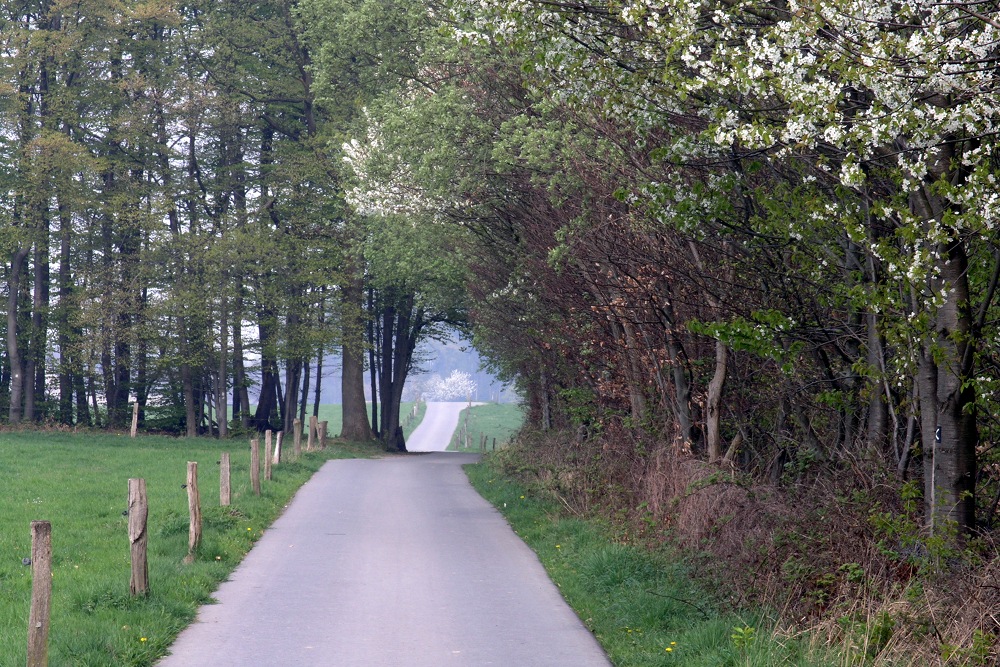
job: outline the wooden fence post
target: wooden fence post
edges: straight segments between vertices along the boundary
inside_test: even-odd
[[[258,439],[255,438],[251,440],[251,461],[250,470],[252,491],[254,495],[261,495],[260,466],[260,449]]]
[[[283,432],[279,431],[276,435],[276,439],[275,446],[272,463],[276,465],[280,464],[281,459],[282,449]]]
[[[328,423],[327,421],[321,421],[318,425],[318,433],[319,447],[321,450],[326,448],[326,443]]]
[[[264,481],[271,481],[272,477],[272,433],[270,429],[265,432],[264,466]]]
[[[231,503],[231,480],[230,476],[231,468],[229,452],[222,452],[220,460],[220,506],[229,506]]]
[[[130,546],[131,567],[130,588],[131,596],[148,595],[148,572],[147,549],[148,538],[147,531],[148,505],[145,480],[141,478],[129,478],[128,483],[128,534]]]
[[[196,553],[201,541],[202,523],[197,473],[197,462],[187,462],[187,489],[189,505],[190,522],[189,531],[189,552],[184,562],[190,563],[194,562]]]
[[[293,443],[293,457],[297,460],[301,454],[302,421],[300,419],[296,418],[293,423],[294,424]]]
[[[47,644],[50,621],[52,582],[51,564],[52,558],[51,535],[51,524],[47,521],[31,521],[32,546],[31,557],[32,579],[32,591],[29,618],[27,657],[27,667],[47,667]]]
[[[137,434],[137,430],[139,409],[139,405],[137,401],[133,405],[133,411],[130,434],[131,438],[135,438]]]
[[[306,451],[313,451],[314,447],[314,439],[316,431],[317,417],[313,414],[309,419],[308,433]]]

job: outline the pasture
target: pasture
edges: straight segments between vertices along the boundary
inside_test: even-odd
[[[326,451],[303,454],[297,461],[285,460],[274,468],[272,481],[264,482],[260,497],[251,494],[249,476],[250,458],[248,440],[191,439],[54,431],[0,433],[0,480],[4,501],[0,521],[0,665],[25,664],[31,569],[21,561],[31,554],[29,526],[32,519],[52,522],[52,612],[49,639],[49,663],[61,666],[150,665],[163,654],[177,633],[193,619],[198,606],[209,601],[212,592],[231,572],[299,488],[329,458],[375,455],[379,447],[334,442]],[[149,503],[149,563],[150,593],[146,598],[129,595],[130,560],[127,521],[128,478],[145,478]],[[185,485],[187,461],[197,461],[203,520],[203,540],[193,564],[186,564],[189,517]],[[223,451],[231,452],[232,506],[219,507],[219,460]],[[284,452],[291,453],[290,438]]]

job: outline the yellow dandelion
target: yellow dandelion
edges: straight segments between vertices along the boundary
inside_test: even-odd
[[[140,640],[140,642],[146,642],[147,640],[147,638],[145,637],[141,637]]]
[[[668,652],[668,653],[673,651],[674,650],[670,647],[665,648],[665,651]]]

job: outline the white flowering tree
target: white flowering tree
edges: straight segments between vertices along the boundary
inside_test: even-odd
[[[993,226],[997,214],[995,60],[997,22],[992,4],[837,0],[802,3],[629,0],[615,3],[453,0],[427,16],[445,19],[462,57],[445,58],[441,42],[422,51],[423,75],[433,86],[417,86],[371,113],[367,137],[345,147],[357,179],[350,196],[357,207],[467,223],[491,249],[496,278],[477,306],[500,322],[514,322],[513,332],[480,335],[534,378],[542,423],[549,424],[552,383],[627,404],[636,425],[653,412],[678,424],[679,439],[697,441],[703,428],[711,458],[721,456],[721,400],[732,352],[765,359],[783,389],[765,381],[756,389],[780,407],[776,430],[787,429],[812,459],[834,457],[864,436],[890,449],[903,475],[913,452],[922,455],[928,524],[974,526],[979,412],[991,410],[995,378],[988,342],[996,338]],[[821,443],[822,414],[825,408],[837,413],[837,443]],[[714,374],[702,374],[706,336],[714,340]],[[517,298],[502,296],[503,285],[520,285]],[[729,438],[740,423],[747,413],[731,415]]]
[[[714,187],[691,190],[690,171],[669,170],[659,182],[633,183],[626,195],[631,203],[674,225],[706,223],[719,192],[752,184],[743,171],[752,157],[814,201],[785,220],[787,239],[808,241],[838,235],[845,250],[836,257],[844,274],[858,276],[847,297],[852,318],[869,312],[869,349],[894,343],[897,355],[881,355],[873,367],[888,383],[916,381],[928,519],[966,527],[974,526],[977,435],[975,412],[984,379],[974,373],[995,293],[990,245],[998,209],[995,132],[1000,106],[996,98],[997,14],[993,4],[832,0],[809,3],[639,1],[561,4],[523,1],[517,2],[456,2],[455,13],[465,26],[456,36],[469,43],[498,42],[523,50],[529,86],[554,103],[590,113],[656,137],[658,156],[678,166],[729,162],[698,177]],[[830,279],[825,260],[808,270],[820,281]],[[735,330],[718,327],[715,335],[734,337]]]
[[[446,378],[442,378],[438,373],[429,377],[422,388],[426,399],[432,401],[449,401],[457,399],[463,399],[471,402],[472,398],[476,393],[478,385],[468,373],[454,369]]]

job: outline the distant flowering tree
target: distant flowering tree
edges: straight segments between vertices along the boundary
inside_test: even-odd
[[[454,369],[445,379],[437,374],[431,376],[425,384],[424,391],[426,398],[433,401],[446,401],[463,398],[470,401],[477,390],[477,384],[468,373]]]

